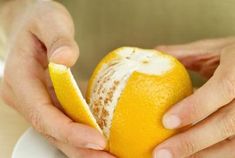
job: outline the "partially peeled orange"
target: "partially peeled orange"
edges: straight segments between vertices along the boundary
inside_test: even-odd
[[[174,130],[168,130],[163,127],[161,120],[164,113],[173,105],[180,100],[192,93],[192,85],[188,74],[183,65],[173,57],[164,53],[154,50],[150,50],[131,47],[122,47],[111,52],[98,64],[89,82],[85,101],[75,81],[69,68],[65,66],[52,63],[49,64],[50,75],[54,86],[57,97],[67,114],[75,121],[89,125],[99,130],[108,140],[107,150],[113,154],[120,158],[150,158],[153,148],[160,143],[177,132]]]

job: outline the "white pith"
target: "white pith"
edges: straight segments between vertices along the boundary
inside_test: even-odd
[[[94,116],[99,124],[101,119],[105,120],[106,124],[102,127],[100,126],[103,131],[104,135],[108,138],[109,137],[112,120],[115,109],[120,96],[127,83],[128,79],[133,72],[139,72],[151,75],[155,75],[159,76],[170,70],[173,65],[170,58],[165,56],[158,52],[153,50],[147,50],[136,48],[123,48],[117,52],[118,57],[114,59],[108,63],[104,64],[102,68],[99,71],[91,86],[90,101],[89,105],[92,112]],[[107,116],[101,115],[103,114],[102,110],[106,110],[108,114]],[[110,97],[110,92],[114,93],[111,98]],[[110,100],[107,103],[107,98]]]

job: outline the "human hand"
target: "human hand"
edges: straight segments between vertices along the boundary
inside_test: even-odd
[[[66,9],[61,5],[52,1],[38,1],[27,5],[29,6],[23,9],[20,15],[17,15],[17,22],[12,22],[14,30],[9,33],[10,39],[8,48],[9,54],[6,62],[4,75],[1,92],[1,95],[7,104],[14,108],[19,112],[32,124],[34,128],[42,134],[52,143],[62,151],[69,157],[73,158],[77,157],[88,158],[114,158],[111,155],[103,151],[106,145],[106,140],[97,130],[82,124],[76,123],[71,120],[62,112],[58,109],[59,105],[54,92],[53,87],[48,74],[48,61],[70,66],[74,65],[78,57],[79,52],[78,47],[74,39],[74,28],[72,20]],[[19,5],[21,5],[17,2],[23,2],[18,0],[14,2]]]
[[[163,118],[163,124],[166,128],[171,129],[178,128],[193,124],[193,126],[187,130],[172,137],[156,147],[153,153],[155,158],[183,158],[187,157],[198,158],[234,158],[235,154],[234,150],[235,144],[235,138],[232,137],[235,135],[235,100],[234,102],[235,93],[235,38],[224,38],[226,39],[204,40],[183,45],[163,46],[156,47],[156,49],[169,53],[177,57],[187,68],[198,72],[207,77],[211,77],[206,83],[193,94],[179,102],[166,113]]]

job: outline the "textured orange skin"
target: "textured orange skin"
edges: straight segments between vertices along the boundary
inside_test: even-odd
[[[120,158],[151,158],[151,154],[154,147],[158,144],[162,142],[167,138],[178,132],[173,130],[168,130],[163,127],[161,121],[163,114],[173,105],[180,100],[192,93],[192,88],[190,79],[187,73],[182,65],[177,62],[176,66],[172,70],[161,76],[146,75],[141,73],[135,72],[131,75],[118,103],[114,115],[110,135],[109,144],[110,152],[116,155]]]

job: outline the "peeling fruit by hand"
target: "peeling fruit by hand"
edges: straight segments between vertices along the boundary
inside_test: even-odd
[[[107,150],[120,158],[150,158],[153,148],[160,143],[177,132],[176,130],[165,129],[161,122],[163,114],[174,104],[192,93],[192,85],[188,74],[183,65],[173,57],[164,53],[154,50],[143,49],[132,47],[122,47],[111,52],[98,64],[89,82],[85,101],[71,73],[70,69],[63,65],[52,63],[49,64],[50,74],[57,97],[67,114],[75,121],[89,125],[97,129],[104,134],[108,141]]]

